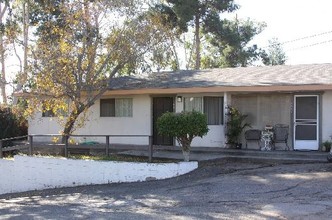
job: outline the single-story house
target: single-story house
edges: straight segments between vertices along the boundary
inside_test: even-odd
[[[322,142],[329,139],[332,132],[332,64],[307,64],[290,66],[286,65],[229,68],[204,70],[184,70],[172,72],[161,72],[138,76],[126,76],[112,79],[109,85],[109,90],[90,108],[89,119],[84,127],[77,130],[75,134],[116,135],[153,135],[153,145],[175,145],[175,139],[159,136],[156,127],[156,119],[163,113],[167,111],[174,112],[189,111],[194,109],[203,112],[207,115],[209,130],[208,134],[202,138],[197,138],[193,140],[192,146],[215,147],[225,148],[226,144],[225,130],[227,117],[227,106],[236,107],[242,113],[248,115],[247,120],[253,128],[263,130],[266,125],[285,124],[289,126],[289,132],[288,145],[295,150],[319,150]],[[52,117],[45,117],[40,113],[29,122],[29,134],[51,134],[58,133],[62,129]],[[144,137],[113,137],[111,143],[144,145],[148,144],[148,139]],[[254,149],[258,147],[254,142],[247,147]]]

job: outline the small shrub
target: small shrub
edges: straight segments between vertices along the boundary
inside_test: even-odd
[[[28,131],[27,120],[22,116],[23,114],[17,109],[13,107],[1,107],[0,105],[0,139],[1,139],[20,136],[27,135]]]
[[[193,138],[198,137],[202,137],[208,133],[207,118],[203,113],[195,111],[191,112],[172,113],[168,112],[164,114],[157,120],[157,124],[158,132],[162,135],[166,135],[170,136],[175,137],[181,146],[184,153],[190,151],[191,141],[192,143]],[[185,160],[189,160],[189,158],[185,158]]]
[[[326,153],[327,152],[330,152],[332,144],[332,142],[327,140],[322,143],[322,144],[325,148]]]
[[[227,132],[226,134],[228,142],[232,147],[234,147],[239,144],[240,139],[239,141],[241,135],[243,131],[246,127],[251,127],[250,124],[245,122],[246,119],[248,115],[246,115],[242,114],[239,110],[234,107],[229,107],[228,115],[227,128]]]

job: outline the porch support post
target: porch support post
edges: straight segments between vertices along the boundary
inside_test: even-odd
[[[223,133],[224,139],[224,147],[227,148],[227,144],[228,140],[227,139],[227,135],[226,135],[228,127],[227,128],[228,114],[228,107],[232,106],[231,105],[231,96],[228,92],[224,92],[224,101],[223,105],[224,107],[224,112],[223,110],[224,114],[223,116],[224,118],[224,135]]]
[[[65,140],[64,151],[64,155],[67,159],[68,155],[68,140],[69,136],[67,135],[65,135]]]
[[[107,157],[108,155],[109,157],[109,151],[110,143],[109,139],[110,141],[110,137],[108,134],[106,137],[106,152],[105,152]]]
[[[29,142],[29,148],[28,153],[31,157],[32,156],[33,150],[33,136],[31,135],[28,136]]]
[[[0,158],[3,158],[3,151],[2,150],[3,142],[4,141],[0,140]]]

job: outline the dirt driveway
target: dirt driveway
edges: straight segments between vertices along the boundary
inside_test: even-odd
[[[284,165],[280,164],[227,161],[224,160],[206,163],[192,173],[176,178],[166,180],[137,183],[114,184],[50,190],[5,196],[0,196],[0,219],[331,219],[332,213],[332,164],[298,164]]]

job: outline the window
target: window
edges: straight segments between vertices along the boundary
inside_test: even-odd
[[[114,99],[101,99],[100,102],[100,116],[103,117],[132,117],[133,113],[132,105],[132,99],[130,98],[122,98],[116,99],[112,98]]]
[[[191,111],[195,110],[196,111],[203,112],[202,103],[202,98],[200,97],[185,97],[184,100],[184,111]]]
[[[216,97],[208,96],[206,97],[185,97],[184,100],[184,111],[191,111],[195,110],[196,111],[203,112],[207,115],[207,119],[208,125],[219,125],[223,124],[223,97]]]
[[[43,110],[42,115],[42,117],[55,117],[55,112],[54,114],[53,110]]]
[[[207,116],[207,119],[208,125],[218,125],[223,124],[223,97],[204,97],[204,112]]]

